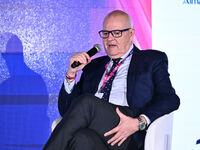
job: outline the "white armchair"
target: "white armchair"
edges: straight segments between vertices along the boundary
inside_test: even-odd
[[[171,112],[170,114],[166,115],[163,116],[157,119],[153,122],[152,123],[149,127],[147,131],[147,133],[145,139],[145,150],[171,150],[172,131],[172,122],[173,116]],[[53,131],[56,126],[61,120],[62,118],[60,117],[53,122],[51,127],[52,131]]]
[[[57,125],[62,119],[62,117],[60,117],[55,120],[53,122],[51,126],[51,127],[52,132]]]
[[[149,127],[147,131],[147,133],[145,139],[145,150],[171,150],[172,132],[173,117],[173,113],[169,113],[171,114],[165,115],[157,119],[153,122],[152,123]]]

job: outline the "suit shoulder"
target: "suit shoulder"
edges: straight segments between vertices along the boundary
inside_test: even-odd
[[[140,54],[144,57],[146,57],[154,59],[167,59],[167,55],[165,54],[166,53],[158,50],[148,49],[146,50],[140,50]]]
[[[149,49],[145,49],[147,50],[141,50],[139,51],[145,55],[157,55],[157,56],[165,54],[165,53],[159,50]]]

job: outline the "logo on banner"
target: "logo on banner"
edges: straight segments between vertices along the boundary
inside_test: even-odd
[[[199,4],[200,6],[200,0],[184,0],[183,3],[184,4],[188,4],[192,5]]]
[[[199,150],[200,148],[200,140],[199,138],[196,142],[195,148],[194,146],[192,150]]]

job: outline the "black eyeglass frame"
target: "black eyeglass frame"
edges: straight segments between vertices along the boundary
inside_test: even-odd
[[[118,38],[122,36],[122,32],[130,30],[132,28],[125,28],[127,29],[117,30],[110,30],[112,31],[106,30],[101,30],[98,32],[101,38],[106,39],[107,37],[108,39],[110,32],[112,36],[116,38]],[[120,32],[120,36],[117,36],[117,37],[112,33],[116,31],[119,31]],[[100,34],[104,32],[107,32],[108,34],[108,36],[106,37],[104,37]]]

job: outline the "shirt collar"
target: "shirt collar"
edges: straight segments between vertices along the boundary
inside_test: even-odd
[[[121,58],[124,59],[127,55],[128,57],[128,55],[133,48],[134,47],[132,43],[129,49]]]
[[[129,49],[124,55],[120,57],[122,61],[127,55],[128,57],[128,55],[133,48],[134,48],[134,44],[131,44],[130,48]],[[110,58],[110,62],[113,62],[111,60],[113,59]]]

